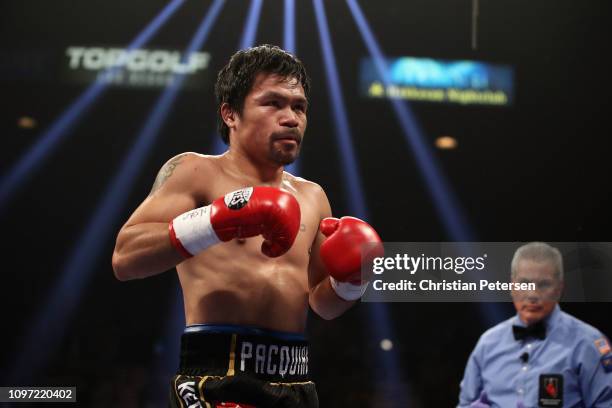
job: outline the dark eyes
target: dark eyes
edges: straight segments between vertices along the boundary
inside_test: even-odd
[[[271,100],[264,103],[264,106],[272,106],[276,108],[281,108],[282,106],[281,102],[277,100]],[[303,113],[305,113],[306,109],[305,105],[299,104],[293,106],[293,110]]]

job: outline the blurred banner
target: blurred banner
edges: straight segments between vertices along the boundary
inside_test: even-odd
[[[386,78],[381,78],[376,68],[375,63],[371,58],[362,59],[360,74],[360,92],[362,96],[370,98],[394,98],[407,100],[468,105],[473,104],[484,105],[509,106],[513,103],[514,93],[514,74],[511,66],[497,65],[473,61],[449,61],[424,58],[403,57],[386,60]]]
[[[141,49],[127,50],[122,48],[95,46],[70,46],[66,48],[61,70],[62,79],[70,83],[87,84],[97,81],[120,87],[153,88],[163,88],[172,84],[176,74],[185,74],[185,79],[181,87],[188,89],[200,88],[205,85],[209,77],[208,70],[210,58],[210,54],[205,52],[194,52],[188,55],[181,50],[163,49]],[[107,69],[121,65],[120,69],[110,71]]]

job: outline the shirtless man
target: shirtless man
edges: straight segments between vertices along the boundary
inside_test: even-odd
[[[183,293],[187,326],[181,340],[180,371],[172,378],[170,402],[173,407],[318,407],[315,385],[308,378],[308,349],[304,334],[308,305],[324,319],[333,319],[351,307],[362,294],[367,283],[360,280],[360,247],[367,242],[380,242],[378,235],[367,223],[352,217],[332,218],[328,199],[319,185],[283,172],[283,166],[297,159],[307,122],[309,80],[302,63],[295,57],[277,47],[265,45],[237,52],[219,73],[215,89],[219,105],[219,130],[229,149],[218,157],[186,152],[171,159],[161,168],[150,194],[134,212],[119,232],[113,257],[113,267],[118,280],[137,279],[155,275],[176,267]]]

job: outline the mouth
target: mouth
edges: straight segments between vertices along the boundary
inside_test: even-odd
[[[301,144],[301,136],[298,135],[293,133],[284,133],[282,134],[276,134],[272,136],[272,141],[274,142],[278,141],[285,142],[293,142],[298,145]]]
[[[541,306],[537,305],[528,305],[524,307],[524,311],[525,310],[529,312],[537,312],[541,310]]]

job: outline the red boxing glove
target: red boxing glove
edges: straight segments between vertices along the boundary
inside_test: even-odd
[[[351,217],[338,218],[324,218],[320,223],[320,230],[327,238],[320,246],[320,256],[330,275],[330,281],[333,288],[340,297],[346,300],[356,300],[363,295],[368,282],[363,282],[361,278],[362,254],[362,246],[369,243],[373,244],[370,250],[368,246],[368,256],[383,256],[384,252],[381,239],[373,228],[365,222],[357,218]]]
[[[301,217],[299,204],[293,195],[276,188],[263,186],[246,188],[229,193],[207,206],[195,209],[178,216],[170,224],[170,238],[175,247],[186,257],[190,257],[219,242],[226,242],[236,238],[244,238],[253,237],[261,234],[264,239],[261,249],[264,254],[270,257],[277,257],[287,252],[291,247],[298,233]]]

